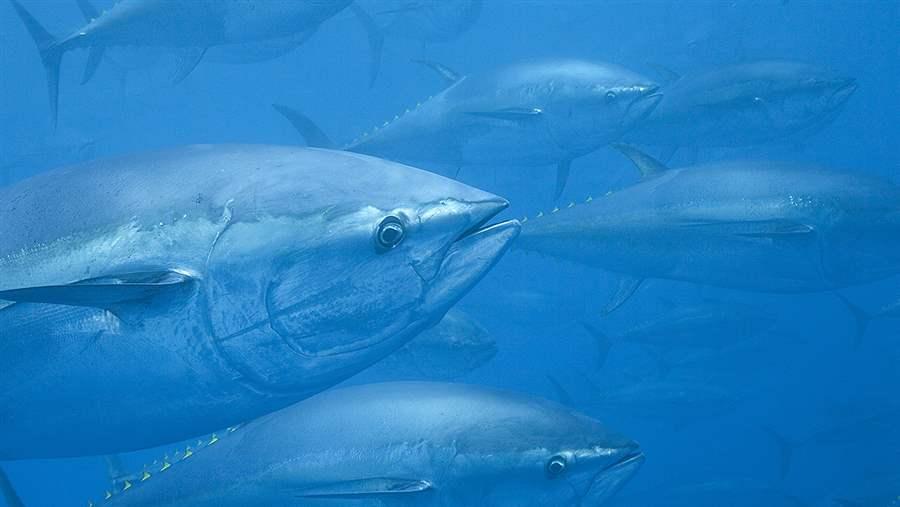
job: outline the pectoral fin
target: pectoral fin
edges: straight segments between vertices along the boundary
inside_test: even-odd
[[[418,479],[384,478],[377,477],[331,483],[297,491],[296,496],[303,498],[340,498],[407,494],[424,492],[434,488],[430,481]]]
[[[636,292],[643,282],[643,278],[626,277],[621,278],[615,294],[606,306],[601,311],[601,315],[608,315],[620,307]]]
[[[186,79],[201,61],[207,50],[207,48],[189,48],[182,54],[179,60],[172,80],[173,84],[177,84]]]
[[[184,273],[167,270],[163,271],[130,273],[86,280],[67,285],[40,286],[0,291],[0,300],[25,303],[52,304],[110,309],[129,304],[147,303],[162,297],[173,298],[183,294],[184,289],[195,281],[193,277]]]
[[[539,108],[505,108],[491,111],[471,111],[466,114],[474,116],[510,121],[529,121],[542,117],[543,111]]]
[[[752,238],[782,239],[810,237],[815,231],[814,226],[788,220],[778,219],[770,220],[738,221],[707,221],[689,222],[682,224],[682,227],[700,229],[713,233],[727,234]]]

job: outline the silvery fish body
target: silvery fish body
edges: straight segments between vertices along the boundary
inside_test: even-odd
[[[493,336],[469,315],[461,310],[455,308],[450,310],[436,326],[422,333],[398,350],[366,370],[360,376],[365,379],[392,380],[440,380],[447,381],[460,378],[490,362],[497,353],[497,343]]]
[[[634,123],[650,111],[657,98],[647,98],[656,88],[648,79],[616,66],[580,61],[548,61],[539,63],[515,65],[484,75],[467,76],[414,109],[349,145],[344,149],[408,162],[468,165],[492,165],[497,164],[534,166],[549,165],[586,154],[618,138]]]
[[[57,38],[45,29],[18,0],[10,1],[34,41],[41,57],[46,76],[53,124],[57,123],[60,68],[63,55],[71,50],[85,48],[90,50],[82,82],[88,82],[96,72],[107,48],[122,46],[168,48],[184,50],[174,77],[175,83],[185,79],[203,58],[209,48],[233,47],[238,52],[237,61],[255,61],[269,59],[284,53],[308,39],[320,25],[350,5],[353,0],[265,0],[194,0],[186,2],[167,0],[122,0],[104,12],[97,12],[88,0],[81,0],[78,4],[87,19],[86,24],[62,38]]]
[[[816,66],[788,61],[756,61],[681,77],[663,89],[663,99],[659,105],[628,137],[629,141],[639,144],[676,147],[733,147],[754,145],[787,138],[816,130],[833,120],[857,87],[853,79],[840,76]]]
[[[600,423],[554,403],[527,396],[457,384],[403,382],[365,385],[330,391],[250,423],[228,435],[218,434],[213,445],[206,445],[179,462],[161,462],[146,470],[151,477],[104,502],[111,507],[194,507],[261,506],[332,507],[445,506],[524,507],[564,506],[593,507],[604,504],[639,468],[644,459],[637,444],[604,428]]]
[[[170,0],[122,0],[61,40],[59,44],[69,49],[78,47],[127,45],[131,46],[186,47],[207,47],[284,38],[313,29],[348,6],[351,0],[318,0],[297,2],[293,0],[267,0],[263,2],[251,0],[197,0],[189,2],[174,2]]]
[[[662,278],[748,290],[781,293],[824,291],[875,281],[900,273],[900,189],[889,181],[855,172],[843,172],[787,163],[759,162],[733,162],[667,170],[651,159],[653,172],[635,185],[527,221],[518,245],[525,249],[640,278]],[[640,160],[648,159],[641,154],[631,152]]]
[[[379,360],[434,323],[493,265],[519,230],[516,222],[481,227],[507,204],[498,197],[427,172],[357,154],[286,147],[225,145],[188,147],[100,161],[48,173],[0,190],[0,453],[0,460],[123,452],[190,438],[276,410],[330,387]]]
[[[644,77],[617,66],[578,60],[550,60],[508,66],[486,74],[460,77],[448,69],[433,64],[454,83],[435,96],[358,138],[343,149],[426,167],[499,166],[557,166],[557,195],[561,192],[568,176],[571,161],[618,139],[655,107],[661,97],[655,93],[657,86]],[[277,104],[277,109],[293,123],[309,142],[329,146],[330,142],[304,115]]]

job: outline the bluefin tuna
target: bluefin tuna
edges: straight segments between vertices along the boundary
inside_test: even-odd
[[[264,2],[254,2],[230,0],[202,0],[186,2],[175,2],[167,0],[123,0],[107,11],[99,13],[85,0],[79,4],[84,14],[91,19],[84,25],[63,38],[54,37],[16,0],[9,0],[37,45],[46,74],[52,120],[55,126],[57,118],[60,63],[65,53],[77,49],[89,49],[90,53],[82,81],[88,82],[96,71],[107,48],[119,46],[146,46],[182,50],[183,57],[176,72],[175,81],[181,81],[197,66],[209,48],[225,46],[262,45],[272,41],[296,45],[306,40],[321,24],[349,6],[353,0],[322,0],[298,2],[290,0],[268,0]],[[373,52],[381,48],[373,45]]]
[[[508,66],[483,75],[461,76],[443,66],[436,66],[451,85],[439,94],[341,148],[425,167],[500,166],[557,166],[556,196],[561,193],[568,178],[572,161],[618,139],[653,109],[661,98],[655,85],[649,79],[617,66],[578,60],[551,60]],[[335,147],[311,120],[297,111],[281,105],[274,105],[298,130],[310,146]]]
[[[99,161],[51,172],[0,190],[0,456],[0,460],[115,453],[185,439],[274,411],[336,384],[381,359],[442,318],[445,312],[492,267],[519,231],[515,221],[485,226],[507,203],[503,199],[431,173],[357,154],[285,147],[223,145],[190,147]]]
[[[435,383],[386,383],[332,390],[233,430],[219,433],[193,447],[146,468],[118,491],[105,493],[103,505],[111,507],[209,507],[246,506],[347,507],[422,506],[542,507],[551,506],[596,507],[605,503],[638,471],[645,458],[636,442],[614,433],[595,420],[551,402],[527,396],[472,386]]]
[[[620,146],[642,171],[643,179],[632,186],[528,219],[518,244],[521,248],[624,274],[626,280],[608,311],[625,301],[644,278],[662,278],[744,290],[777,293],[798,293],[834,290],[887,278],[900,273],[900,187],[875,175],[788,163],[766,162],[727,162],[671,170],[631,147]]]
[[[803,135],[823,127],[836,117],[857,87],[855,80],[809,64],[787,61],[755,61],[679,77],[663,89],[664,98],[656,109],[629,136],[630,141],[639,144],[668,147],[673,150],[679,147],[732,147],[749,146]]]

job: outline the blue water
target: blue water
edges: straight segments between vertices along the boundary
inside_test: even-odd
[[[232,65],[204,61],[181,84],[171,85],[172,55],[147,49],[113,50],[90,84],[78,85],[87,55],[85,50],[66,54],[61,72],[59,128],[51,128],[43,71],[32,41],[8,3],[0,4],[0,181],[21,179],[54,167],[91,158],[183,144],[224,142],[300,144],[300,136],[269,107],[274,101],[301,108],[338,142],[348,141],[441,90],[443,81],[411,59],[428,58],[468,75],[526,59],[568,57],[616,63],[652,76],[660,65],[682,74],[760,59],[782,58],[819,65],[856,79],[858,89],[832,123],[801,140],[676,154],[670,165],[739,158],[792,160],[875,173],[897,181],[900,167],[900,1],[585,1],[527,1],[487,0],[474,26],[449,42],[433,42],[387,37],[377,83],[368,87],[369,55],[366,36],[348,11],[326,22],[312,39],[288,55],[263,63]],[[496,338],[500,352],[493,361],[461,380],[560,398],[548,375],[564,386],[574,406],[640,442],[648,461],[617,498],[620,505],[680,505],[668,491],[683,489],[696,507],[742,505],[758,493],[757,505],[836,505],[835,497],[861,501],[873,496],[882,502],[841,505],[888,506],[900,499],[900,386],[898,320],[875,320],[860,341],[849,309],[832,294],[769,295],[665,281],[649,281],[624,307],[606,318],[599,314],[615,288],[616,275],[541,256],[512,252],[459,304]],[[723,332],[722,347],[700,356],[670,358],[666,375],[661,377],[655,356],[639,345],[615,345],[601,366],[596,342],[579,323],[587,320],[613,338],[674,304],[688,306],[713,301],[751,303],[776,323],[738,346]],[[575,161],[569,185],[557,204],[550,197],[555,177],[552,168],[463,168],[458,177],[467,183],[510,199],[509,219],[529,215],[634,183],[636,174],[627,159],[607,147]],[[108,487],[102,459],[9,462],[5,466],[27,507],[82,505]],[[595,403],[604,389],[655,379],[716,387],[725,398],[672,404],[634,402],[613,410]],[[83,23],[75,3],[62,0],[23,0],[23,4],[54,34],[65,34]],[[898,299],[896,278],[841,291],[859,306],[875,309]],[[134,469],[161,452],[156,450],[123,457]],[[711,494],[699,484],[716,483],[724,493]],[[785,451],[791,454],[789,470],[783,470]]]

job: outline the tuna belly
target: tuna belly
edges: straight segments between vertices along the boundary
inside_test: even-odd
[[[19,303],[0,309],[0,397],[0,460],[61,457],[124,452],[185,439],[235,423],[240,419],[242,388],[229,381],[202,328],[188,314],[179,319],[169,315],[130,316],[126,322],[107,310],[67,306]]]
[[[647,263],[647,270],[651,276],[692,282],[723,287],[766,292],[787,293],[825,290],[831,288],[823,270],[821,253],[814,237],[772,237],[738,233],[731,233],[723,235],[682,233],[679,237],[670,237],[668,241],[661,242],[653,249],[661,261]]]

